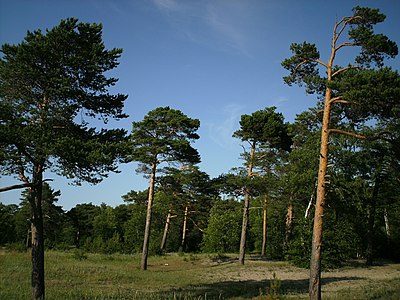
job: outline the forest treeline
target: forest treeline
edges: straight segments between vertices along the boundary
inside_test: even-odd
[[[294,124],[286,124],[292,143],[291,149],[278,149],[271,147],[257,147],[253,159],[253,172],[255,176],[248,177],[248,163],[251,147],[245,149],[242,156],[244,166],[233,169],[227,174],[212,178],[196,166],[183,164],[179,166],[163,168],[156,179],[149,249],[151,255],[169,252],[203,252],[226,253],[238,252],[242,227],[243,204],[246,192],[250,193],[249,223],[246,249],[247,253],[261,254],[270,259],[286,259],[306,268],[309,264],[310,249],[318,158],[320,127],[316,114],[316,108],[299,114]],[[337,135],[331,142],[332,153],[329,168],[329,188],[323,251],[323,266],[328,267],[338,266],[349,259],[363,258],[374,259],[398,259],[400,255],[400,222],[397,216],[400,212],[399,157],[399,146],[397,142],[359,140]],[[45,246],[49,249],[65,249],[80,248],[87,252],[108,253],[138,253],[142,252],[149,189],[142,191],[131,191],[122,197],[125,203],[115,207],[106,204],[96,205],[90,203],[78,204],[67,212],[56,204],[61,191],[54,191],[48,183],[43,183],[43,205]],[[27,192],[23,192],[20,204],[0,205],[0,244],[17,249],[25,249],[30,246],[31,211]],[[275,109],[268,109],[242,116],[244,120]],[[265,225],[266,233],[262,233]]]

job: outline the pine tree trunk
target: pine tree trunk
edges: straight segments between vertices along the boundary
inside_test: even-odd
[[[156,166],[157,166],[155,162],[152,163],[151,171],[150,186],[149,185],[148,203],[146,216],[146,220],[144,236],[143,246],[141,262],[141,269],[143,270],[147,270],[147,266],[148,252],[149,244],[150,230],[151,224],[152,210],[152,206],[154,194],[155,179],[156,173]]]
[[[368,220],[367,239],[366,260],[366,265],[370,267],[373,263],[373,257],[374,247],[373,243],[374,233],[374,227],[376,210],[376,206],[379,189],[379,176],[375,181],[375,182],[372,194]]]
[[[182,232],[181,249],[183,252],[184,250],[185,241],[186,237],[187,225],[188,209],[188,204],[185,208],[184,219]]]
[[[247,231],[249,220],[249,194],[246,190],[244,205],[242,223],[242,227],[240,245],[239,259],[239,263],[243,265],[244,264],[245,256],[245,252],[247,235]]]
[[[261,256],[266,256],[267,237],[267,196],[264,201],[263,210],[263,238],[262,243]]]
[[[386,235],[389,242],[391,237],[391,232],[389,220],[388,215],[387,208],[385,207],[383,212],[384,216],[385,227]]]
[[[326,195],[326,178],[328,161],[329,127],[331,104],[331,90],[327,87],[325,98],[323,120],[322,124],[321,141],[319,167],[318,175],[317,194],[315,209],[313,231],[312,247],[311,252],[310,269],[309,292],[310,299],[314,300],[317,299],[321,299],[321,253],[322,241],[323,219]],[[328,81],[331,77],[332,69],[328,68]]]
[[[32,295],[32,299],[44,299],[45,297],[44,250],[44,237],[43,226],[42,203],[42,175],[41,166],[35,168],[36,170],[34,176],[34,184],[31,190],[31,197],[30,201],[32,210],[31,227],[31,232],[32,236],[31,241],[31,256],[32,270],[31,277]]]
[[[293,204],[291,203],[290,202],[287,210],[286,225],[285,240],[285,244],[286,248],[288,248],[289,242],[292,234],[293,222]]]
[[[245,254],[247,235],[249,220],[249,207],[250,197],[248,188],[246,186],[245,193],[245,197],[243,213],[242,224],[241,236],[239,254],[239,263],[243,265],[244,263],[245,258]],[[249,163],[248,172],[248,177],[252,177],[253,162],[255,151],[256,142],[254,141],[252,144],[251,155]]]
[[[171,215],[171,210],[169,210],[166,221],[165,226],[164,232],[162,240],[160,247],[160,251],[163,252],[165,247],[168,233],[169,229],[170,221],[171,223],[171,219],[172,213]]]
[[[383,212],[385,225],[385,229],[387,241],[387,246],[390,252],[390,256],[392,256],[391,243],[391,231],[388,214],[387,208],[385,207]]]

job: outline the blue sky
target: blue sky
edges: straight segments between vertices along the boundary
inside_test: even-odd
[[[104,40],[107,48],[123,48],[120,66],[111,74],[120,79],[113,91],[130,95],[125,105],[125,111],[130,118],[110,125],[131,130],[131,122],[142,120],[149,110],[162,106],[168,106],[182,111],[190,117],[199,119],[201,123],[199,131],[200,139],[194,143],[202,158],[200,169],[215,177],[240,164],[239,156],[242,151],[241,143],[232,137],[232,133],[238,129],[240,116],[271,106],[277,106],[277,111],[282,112],[286,120],[292,122],[297,114],[314,105],[316,101],[315,96],[307,96],[302,88],[284,86],[282,78],[286,73],[279,63],[291,55],[289,47],[292,42],[315,42],[321,53],[321,59],[326,60],[329,54],[332,29],[335,21],[351,14],[351,8],[357,5],[379,8],[387,17],[386,21],[377,27],[377,31],[381,31],[400,44],[400,1],[394,0],[369,1],[265,0],[180,0],[117,1],[93,0],[48,1],[40,0],[0,0],[0,43],[16,44],[22,41],[28,30],[51,28],[67,17],[77,17],[80,21],[102,23]],[[90,202],[97,204],[104,202],[113,206],[123,203],[121,196],[132,189],[139,190],[147,188],[147,181],[135,172],[135,163],[120,166],[121,174],[112,174],[101,183],[95,186],[84,184],[79,187],[68,185],[68,181],[53,174],[46,174],[46,178],[54,179],[50,186],[61,191],[60,204],[67,210],[79,203]],[[20,191],[0,193],[0,203],[19,203]],[[2,177],[0,186],[19,183],[14,178]],[[338,59],[347,63],[349,53],[344,52]],[[389,62],[395,69],[399,69],[399,58]]]

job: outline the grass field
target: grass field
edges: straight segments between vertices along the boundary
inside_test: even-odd
[[[307,299],[308,277],[308,270],[300,269],[285,262],[272,262],[249,256],[244,267],[238,264],[234,255],[224,256],[200,254],[201,255],[186,254],[181,256],[174,254],[149,258],[149,268],[146,272],[139,269],[139,256],[125,255],[102,255],[88,254],[86,258],[74,252],[65,252],[47,251],[46,256],[46,299],[207,299],[272,299],[267,297],[275,291],[276,299]],[[354,263],[346,267],[323,273],[323,299],[400,299],[400,264],[383,263],[377,266],[366,268],[360,263]],[[30,299],[30,253],[10,252],[2,250],[0,254],[0,299]]]

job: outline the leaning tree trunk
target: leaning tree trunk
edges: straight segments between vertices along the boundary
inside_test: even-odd
[[[249,220],[249,205],[250,199],[249,190],[246,186],[245,193],[245,197],[243,213],[242,224],[241,238],[240,242],[239,257],[239,263],[243,265],[244,264],[245,256],[245,251],[246,245],[247,235]],[[248,177],[251,177],[252,175],[253,162],[255,151],[256,142],[254,141],[252,144],[251,155],[248,170]]]
[[[331,89],[327,88],[326,90],[324,108],[321,137],[321,143],[319,157],[320,155],[319,165],[317,191],[317,195],[315,207],[312,244],[310,266],[309,293],[310,299],[321,299],[321,251],[322,241],[323,219],[326,195],[326,179],[328,160],[328,155],[329,133],[330,135],[329,127],[331,104]],[[328,69],[328,80],[331,80],[332,69],[330,66]],[[333,56],[331,60],[333,60]]]
[[[149,244],[150,230],[151,224],[152,210],[152,206],[154,194],[155,179],[156,173],[156,168],[157,166],[155,162],[152,163],[151,171],[150,184],[149,188],[148,201],[145,229],[144,236],[143,246],[141,262],[141,269],[143,270],[147,270],[147,266],[148,252]]]
[[[171,220],[172,216],[171,212],[173,211],[169,210],[166,221],[165,225],[164,232],[162,240],[160,247],[161,254],[164,251],[166,243],[168,233]]]
[[[44,237],[43,226],[42,203],[42,176],[41,166],[37,166],[34,173],[33,180],[34,183],[31,189],[30,201],[32,210],[31,227],[31,244],[32,248],[31,253],[32,271],[31,275],[32,297],[34,299],[43,299],[45,298],[44,253]]]

